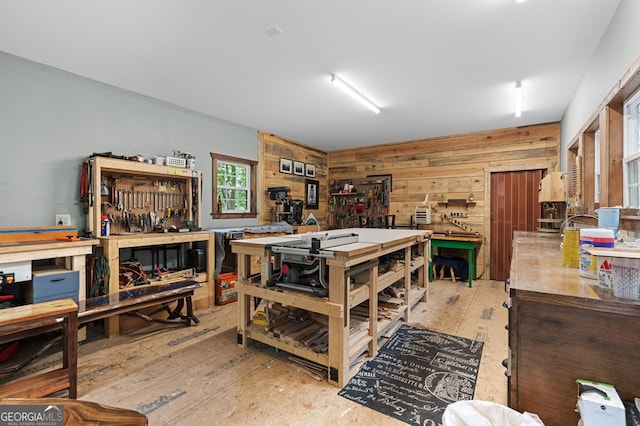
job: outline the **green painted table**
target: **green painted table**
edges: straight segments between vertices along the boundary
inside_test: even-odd
[[[439,248],[447,248],[467,250],[468,274],[469,287],[472,287],[472,283],[473,279],[476,279],[476,271],[477,273],[476,262],[477,250],[480,246],[482,242],[482,236],[474,237],[452,236],[433,233],[431,237],[431,245],[432,249]],[[431,281],[434,279],[431,267],[429,271]]]

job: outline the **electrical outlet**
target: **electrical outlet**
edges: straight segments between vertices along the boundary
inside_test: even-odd
[[[65,214],[57,214],[55,217],[55,222],[56,226],[70,226],[71,224],[71,215]]]

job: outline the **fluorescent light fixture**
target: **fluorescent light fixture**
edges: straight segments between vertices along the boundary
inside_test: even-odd
[[[514,98],[515,104],[515,115],[516,117],[520,117],[522,113],[522,98],[523,100],[521,81],[517,80],[515,84]]]
[[[330,81],[340,88],[345,92],[358,101],[364,105],[372,111],[377,114],[380,112],[380,108],[372,101],[356,89],[341,78],[335,74],[331,74]]]

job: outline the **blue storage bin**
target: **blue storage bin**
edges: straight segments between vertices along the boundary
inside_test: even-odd
[[[38,303],[58,299],[67,298],[71,298],[78,304],[79,286],[79,272],[65,269],[46,269],[48,270],[34,271],[31,283],[26,292],[26,303]]]

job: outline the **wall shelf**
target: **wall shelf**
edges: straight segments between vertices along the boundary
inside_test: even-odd
[[[463,199],[448,199],[450,200],[442,201],[438,201],[437,204],[443,206],[447,207],[448,205],[457,206],[463,206],[465,207],[477,205],[475,201],[470,201]]]

